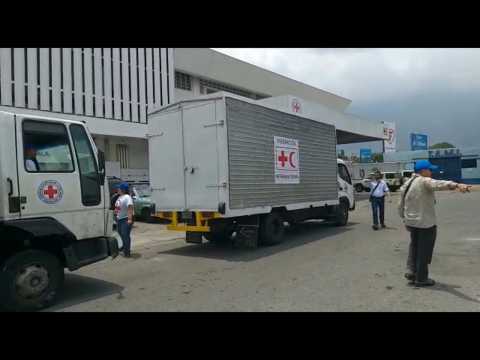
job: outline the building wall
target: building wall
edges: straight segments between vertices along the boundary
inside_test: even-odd
[[[147,112],[174,101],[174,62],[173,49],[159,48],[0,48],[0,105],[4,106],[45,112],[46,117],[49,113],[77,115],[78,120],[95,119],[119,120],[135,124],[147,124]],[[114,126],[104,126],[102,133],[106,135],[125,135],[125,131],[119,131],[116,123],[110,123]]]
[[[345,98],[283,76],[231,57],[210,49],[204,48],[176,48],[174,53],[175,61],[175,68],[180,71],[197,76],[206,80],[214,80],[221,83],[228,84],[234,84],[237,88],[263,95],[278,96],[292,94],[307,100],[320,103],[338,110],[343,111],[349,106],[351,100]]]
[[[461,160],[474,160],[473,162],[475,166],[473,167],[463,167],[464,162],[462,162],[461,177],[462,181],[469,183],[480,183],[480,148],[460,148]],[[384,154],[385,161],[406,161],[410,162],[413,167],[414,160],[423,159],[429,159],[430,155],[428,150],[420,150],[418,151],[406,151],[387,153]],[[440,150],[440,157],[442,152],[444,150]],[[436,151],[432,153],[433,156],[436,152]]]

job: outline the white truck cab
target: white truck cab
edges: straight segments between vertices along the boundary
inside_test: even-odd
[[[348,199],[350,211],[355,209],[355,204],[354,189],[350,173],[344,161],[340,159],[337,159],[338,172],[339,192],[339,199],[344,198]]]
[[[109,190],[105,182],[105,170],[103,153],[98,150],[85,125],[80,122],[0,111],[0,306],[10,310],[33,310],[48,306],[53,302],[63,280],[64,267],[73,270],[118,254],[118,245],[113,233],[113,219],[109,204]]]

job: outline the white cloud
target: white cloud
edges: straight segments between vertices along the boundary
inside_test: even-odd
[[[418,131],[428,134],[433,141],[450,141],[460,146],[478,146],[477,136],[480,132],[480,68],[480,49],[442,48],[434,49],[412,48],[358,49],[260,49],[237,49],[217,49],[217,50],[245,61],[352,100],[349,111],[368,118],[396,122],[399,136],[399,143],[403,149],[408,148],[408,137],[410,132]]]
[[[457,90],[480,89],[480,49],[430,49],[416,48],[412,49],[402,48],[372,49],[268,49],[261,48],[250,49],[216,49],[218,51],[292,78],[351,99],[355,102],[361,101],[372,102],[391,98],[408,97],[432,88],[438,90],[439,88]]]

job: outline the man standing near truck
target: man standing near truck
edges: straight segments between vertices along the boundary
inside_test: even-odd
[[[385,201],[385,195],[388,194],[389,196],[389,189],[387,183],[382,179],[382,175],[380,171],[376,171],[374,174],[374,179],[370,183],[370,187],[371,191],[370,196],[370,200],[372,208],[373,222],[373,229],[378,231],[379,227],[379,221],[382,228],[386,227],[384,219]]]
[[[400,202],[398,208],[400,217],[403,219],[411,238],[407,263],[407,272],[405,276],[410,282],[409,284],[419,287],[433,286],[436,282],[428,277],[428,266],[431,262],[435,242],[437,234],[437,230],[435,210],[435,197],[434,192],[441,190],[458,190],[463,193],[469,191],[471,187],[467,185],[458,183],[451,181],[442,181],[432,179],[432,171],[438,170],[438,167],[433,165],[427,160],[421,160],[415,163],[415,172],[407,183],[402,186]]]
[[[118,232],[122,240],[123,248],[123,252],[125,257],[130,257],[131,243],[131,239],[130,235],[133,223],[133,201],[129,193],[129,187],[128,183],[121,183],[119,186],[120,191],[120,195],[117,200],[115,204],[115,212],[117,220],[117,226]]]

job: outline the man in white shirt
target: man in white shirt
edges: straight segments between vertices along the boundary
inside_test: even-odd
[[[411,240],[407,262],[407,272],[405,275],[412,285],[419,287],[435,285],[435,281],[428,277],[428,266],[431,262],[437,234],[437,223],[435,211],[435,197],[434,192],[444,190],[457,190],[463,193],[470,191],[472,187],[468,185],[457,183],[452,181],[432,180],[432,171],[438,170],[438,167],[433,165],[427,160],[420,160],[415,163],[415,173],[409,181],[401,187],[401,196],[398,208],[400,217],[402,218],[407,229],[410,233]]]
[[[374,175],[374,180],[371,181],[369,185],[371,190],[370,201],[372,206],[373,224],[373,229],[378,231],[379,227],[379,221],[382,228],[385,228],[384,214],[385,204],[385,195],[388,194],[389,196],[389,189],[387,183],[382,179],[382,175],[378,170]]]
[[[129,187],[128,183],[121,183],[119,187],[120,191],[120,195],[116,201],[115,206],[115,212],[117,220],[117,228],[118,232],[121,237],[123,245],[123,252],[125,257],[130,257],[131,243],[131,239],[130,235],[133,223],[133,201],[129,193]]]
[[[38,172],[39,168],[38,163],[36,159],[36,150],[34,146],[29,144],[28,144],[26,145],[25,146],[24,152],[25,162],[25,167],[28,172]]]

